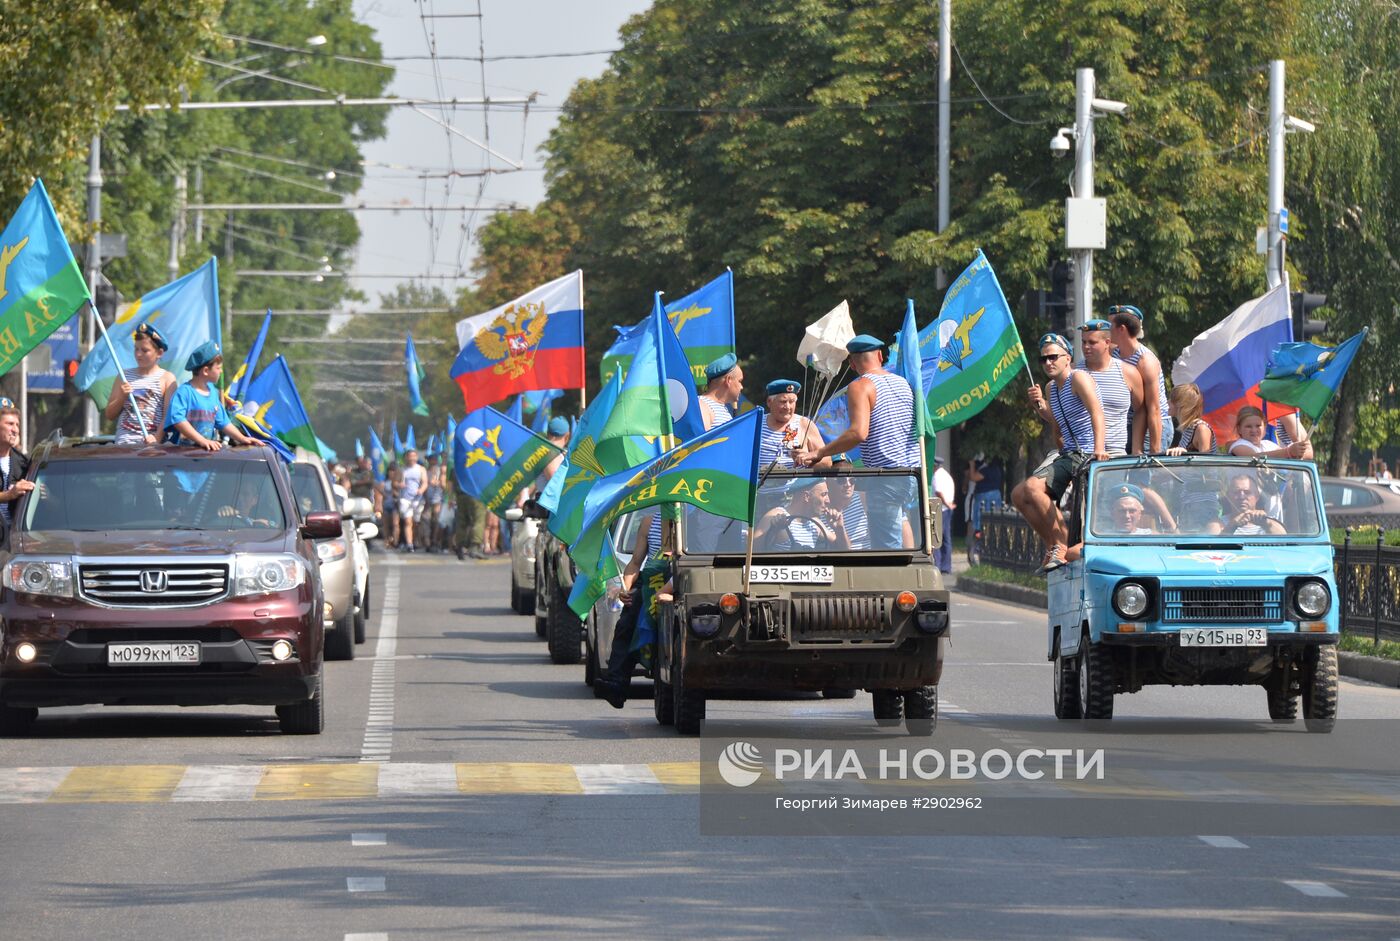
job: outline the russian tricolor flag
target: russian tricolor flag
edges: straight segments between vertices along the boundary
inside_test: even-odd
[[[450,373],[463,392],[465,407],[469,412],[526,390],[582,388],[585,380],[582,270],[556,279],[490,311],[458,321],[456,328],[460,351]]]
[[[1265,408],[1258,395],[1258,385],[1265,377],[1271,352],[1280,344],[1292,341],[1292,322],[1288,291],[1285,283],[1242,305],[1221,322],[1197,336],[1176,360],[1171,372],[1173,384],[1195,383],[1201,391],[1204,417],[1214,431],[1217,441],[1228,443],[1239,437],[1234,428],[1236,413],[1246,405]],[[1275,406],[1270,418],[1295,410]]]

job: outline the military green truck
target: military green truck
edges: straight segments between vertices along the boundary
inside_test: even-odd
[[[698,734],[709,696],[740,690],[819,691],[832,698],[847,698],[857,690],[870,691],[874,718],[882,724],[904,724],[910,734],[931,734],[937,719],[937,692],[950,625],[949,595],[933,562],[928,494],[919,469],[847,469],[773,470],[760,483],[753,526],[716,518],[689,506],[666,534],[675,551],[671,574],[673,603],[661,605],[653,669],[655,718],[683,734]]]

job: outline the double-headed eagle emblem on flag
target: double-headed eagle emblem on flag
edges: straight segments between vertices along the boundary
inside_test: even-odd
[[[499,360],[492,369],[495,374],[508,375],[510,379],[518,379],[528,370],[533,361],[535,351],[544,333],[548,317],[545,304],[541,302],[518,302],[510,305],[485,328],[475,334],[474,343],[481,354],[489,360]]]

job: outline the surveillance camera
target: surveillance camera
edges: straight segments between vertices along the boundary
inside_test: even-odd
[[[1126,113],[1129,107],[1127,103],[1108,99],[1096,98],[1092,98],[1092,108],[1095,110],[1116,115],[1122,115]]]
[[[1310,133],[1315,132],[1316,126],[1310,122],[1291,115],[1285,116],[1285,125],[1288,130]]]
[[[1049,148],[1053,156],[1065,156],[1071,149],[1071,145],[1063,127],[1050,142]]]

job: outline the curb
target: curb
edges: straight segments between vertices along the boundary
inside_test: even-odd
[[[960,575],[957,580],[954,590],[1018,604],[1044,611],[1048,605],[1046,592],[1022,586],[988,581]]]
[[[1400,688],[1400,661],[1392,660],[1338,650],[1339,671],[1341,675],[1364,680],[1393,688]],[[981,580],[963,575],[959,577],[955,586],[957,591],[1022,605],[1043,610],[1047,607],[1046,593],[1021,586]]]
[[[1339,672],[1343,675],[1376,683],[1393,688],[1400,687],[1400,661],[1392,660],[1344,651],[1338,651]]]

